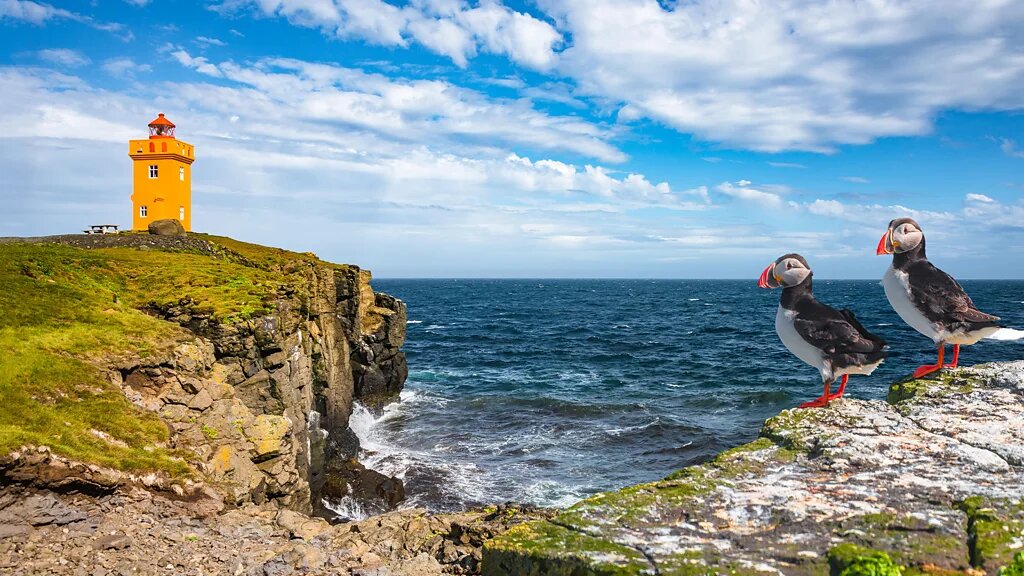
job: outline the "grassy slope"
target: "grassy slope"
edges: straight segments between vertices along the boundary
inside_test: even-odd
[[[202,237],[243,256],[220,258],[191,253],[119,248],[87,250],[51,244],[0,244],[0,454],[27,444],[49,446],[54,452],[77,460],[129,471],[164,471],[174,475],[190,474],[185,462],[164,447],[169,430],[157,416],[132,406],[119,389],[103,378],[101,368],[113,357],[144,357],[163,352],[192,336],[179,327],[144,314],[137,309],[150,303],[170,303],[187,296],[228,323],[271,310],[278,288],[298,281],[294,273],[302,261],[316,261],[315,256],[250,245],[223,238]]]

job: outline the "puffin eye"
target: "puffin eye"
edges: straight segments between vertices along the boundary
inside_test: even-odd
[[[791,262],[787,262],[787,270],[793,268],[793,263]]]

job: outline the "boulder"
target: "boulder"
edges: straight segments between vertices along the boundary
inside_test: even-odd
[[[151,222],[148,227],[148,234],[160,236],[185,236],[186,233],[180,221],[175,219],[162,219]]]

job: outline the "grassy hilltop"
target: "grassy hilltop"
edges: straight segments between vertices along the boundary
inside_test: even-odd
[[[84,248],[54,243],[0,242],[0,418],[0,455],[27,445],[43,445],[68,458],[131,472],[161,471],[177,476],[191,474],[183,458],[165,447],[170,432],[156,415],[133,406],[117,386],[105,379],[106,370],[120,358],[145,357],[168,351],[174,344],[192,338],[190,333],[176,324],[147,315],[143,309],[173,304],[187,296],[216,320],[225,323],[243,322],[273,310],[276,295],[291,289],[301,278],[305,263],[320,262],[314,255],[296,253],[199,233],[171,240],[163,249],[146,245],[162,238],[134,234],[118,237],[119,243],[139,246]]]

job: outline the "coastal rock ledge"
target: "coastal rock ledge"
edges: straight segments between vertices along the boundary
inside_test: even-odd
[[[945,574],[1024,574],[1024,361],[945,371],[929,379],[898,382],[891,387],[887,401],[841,400],[824,409],[788,410],[766,421],[758,440],[726,452],[706,464],[684,469],[666,479],[588,498],[550,520],[521,524],[486,544],[482,560],[485,575],[750,574],[878,575]]]

